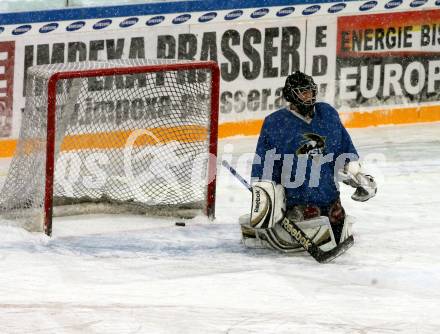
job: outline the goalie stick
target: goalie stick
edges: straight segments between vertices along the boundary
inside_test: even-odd
[[[303,231],[296,223],[292,221],[287,218],[284,218],[281,224],[282,228],[304,248],[314,259],[320,263],[325,263],[329,262],[345,252],[347,250],[354,244],[354,239],[352,235],[339,244],[334,248],[328,251],[324,251],[319,248]],[[222,165],[232,173],[240,182],[243,185],[250,191],[252,191],[252,188],[248,182],[240,175],[237,172],[227,161],[223,160]]]

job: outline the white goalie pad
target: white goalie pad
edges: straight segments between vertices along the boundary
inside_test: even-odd
[[[353,216],[347,215],[346,216],[344,221],[344,225],[341,234],[339,243],[343,242],[346,239],[350,236],[352,235],[352,227],[355,222],[355,218]]]
[[[252,187],[252,205],[250,219],[250,227],[257,228],[270,228],[280,221],[284,218],[286,205],[284,188],[282,185],[276,184],[272,181],[260,181],[254,183]]]
[[[315,218],[297,222],[298,227],[302,229],[305,234],[317,245],[323,250],[326,251],[336,247],[336,242],[328,217],[320,216]],[[272,248],[276,248],[278,242],[286,249],[296,251],[303,250],[301,246],[280,224],[275,224],[277,225],[266,234],[272,239],[268,240],[273,242]]]
[[[242,238],[244,245],[250,248],[270,248],[289,253],[294,252],[303,251],[303,248],[292,235],[287,232],[281,224],[285,216],[286,205],[284,188],[271,181],[260,181],[254,183],[252,187],[252,204],[251,213],[240,217],[239,221],[241,226]],[[330,250],[336,247],[337,245],[328,217],[324,216],[320,216],[312,219],[302,220],[295,222],[302,231],[319,247],[324,251]],[[342,231],[341,242],[351,234],[351,225],[347,218]]]
[[[254,228],[250,227],[250,215],[244,215],[240,217],[240,223],[243,237],[242,240],[245,246],[249,248],[269,248],[278,250],[287,253],[292,253],[304,251],[303,247],[287,232],[283,228],[280,223],[275,224],[272,228]],[[315,218],[301,221],[296,223],[311,240],[323,251],[327,251],[336,247],[337,245],[328,217],[320,216]],[[345,220],[340,240],[342,242],[351,235],[351,227],[354,220],[348,215]]]

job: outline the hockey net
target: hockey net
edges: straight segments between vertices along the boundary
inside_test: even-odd
[[[133,212],[188,217],[203,212],[210,217],[214,217],[215,193],[215,158],[217,151],[217,133],[219,74],[217,65],[212,62],[175,62],[167,60],[120,60],[104,62],[83,62],[30,67],[26,81],[26,100],[17,147],[0,194],[0,217],[32,231],[43,231],[50,236],[52,229],[52,216],[93,212]]]

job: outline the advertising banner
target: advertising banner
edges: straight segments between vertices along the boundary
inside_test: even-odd
[[[439,105],[440,65],[440,3],[435,0],[391,1],[385,2],[371,1],[319,2],[275,0],[243,2],[240,8],[227,1],[195,1],[127,6],[49,11],[36,13],[0,14],[0,139],[9,139],[10,148],[4,140],[0,150],[0,156],[11,155],[14,149],[13,142],[18,136],[25,100],[26,71],[30,66],[90,60],[104,60],[146,58],[213,60],[218,62],[221,72],[220,113],[220,138],[236,135],[257,135],[264,117],[286,103],[281,93],[286,76],[297,69],[312,75],[318,85],[318,98],[336,106],[349,126],[365,126],[402,121],[396,116],[405,114],[410,121],[418,121],[421,115],[429,115],[422,120],[440,120],[440,113],[431,107]],[[380,119],[369,118],[374,112],[411,106],[412,110],[395,110],[396,118],[390,118],[390,113]]]
[[[321,86],[320,92],[323,97],[333,100],[334,94],[333,86],[335,62],[334,58],[327,55],[334,53],[336,31],[335,26],[335,18],[322,18],[318,21],[302,18],[289,21],[268,20],[256,22],[249,21],[236,24],[226,22],[214,24],[188,26],[180,25],[172,28],[159,26],[148,29],[142,28],[126,30],[120,29],[104,34],[100,31],[70,34],[52,34],[50,39],[45,35],[36,35],[29,39],[19,39],[8,41],[9,45],[15,45],[15,65],[8,68],[14,70],[16,82],[13,95],[15,99],[14,110],[24,111],[26,74],[29,67],[36,65],[84,61],[92,61],[141,58],[214,60],[218,63],[221,71],[220,122],[234,122],[246,120],[261,120],[270,112],[286,105],[281,93],[286,76],[296,70],[310,71]],[[14,121],[14,134],[18,134],[19,124],[16,117]]]
[[[438,103],[440,99],[440,10],[410,12],[339,17],[337,25],[338,34],[337,45],[337,80],[339,89],[336,95],[336,106],[345,109],[393,106],[417,105],[428,102]]]

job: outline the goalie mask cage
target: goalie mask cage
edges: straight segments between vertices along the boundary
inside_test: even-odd
[[[28,70],[26,82],[26,100],[17,147],[0,194],[0,217],[32,231],[42,231],[51,236],[53,215],[59,215],[101,212],[136,212],[185,217],[203,212],[213,218],[215,209],[215,196],[219,83],[219,70],[216,63],[208,61],[132,60],[102,61],[35,66]]]

